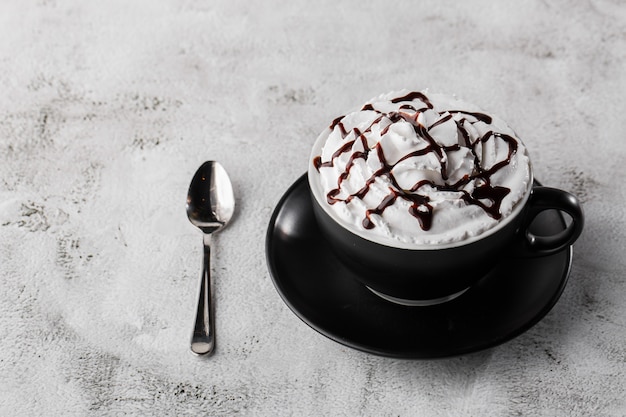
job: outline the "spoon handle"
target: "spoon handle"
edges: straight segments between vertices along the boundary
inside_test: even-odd
[[[215,345],[214,323],[211,288],[210,253],[210,234],[204,234],[204,251],[203,266],[197,311],[194,329],[191,341],[191,349],[193,353],[200,355],[209,354],[213,352]]]

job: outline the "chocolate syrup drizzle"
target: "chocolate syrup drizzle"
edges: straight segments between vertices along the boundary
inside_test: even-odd
[[[429,130],[452,119],[454,114],[466,115],[490,125],[493,119],[487,114],[457,110],[447,110],[439,113],[440,117],[437,121],[427,128],[417,121],[419,114],[434,107],[425,95],[419,92],[412,92],[404,96],[392,99],[391,103],[412,102],[400,106],[398,111],[384,113],[375,109],[372,104],[367,104],[362,107],[361,111],[373,111],[380,114],[363,133],[357,127],[348,132],[342,122],[344,116],[336,118],[330,125],[331,130],[337,128],[344,139],[353,131],[355,139],[348,141],[333,153],[329,161],[322,162],[320,155],[314,158],[313,163],[318,172],[321,168],[334,166],[334,160],[343,154],[352,150],[355,142],[360,141],[364,150],[356,151],[351,154],[344,171],[340,174],[336,188],[327,193],[327,202],[331,205],[341,201],[348,203],[355,198],[363,199],[370,190],[370,186],[378,176],[386,176],[394,187],[389,187],[389,193],[377,207],[368,209],[362,222],[363,228],[370,229],[376,226],[370,217],[374,214],[380,215],[399,198],[411,203],[409,213],[419,221],[420,227],[424,230],[429,230],[432,224],[433,210],[429,197],[416,191],[426,184],[440,191],[461,192],[461,198],[466,204],[478,206],[494,219],[501,219],[500,207],[503,200],[510,192],[509,188],[491,185],[491,176],[510,163],[511,158],[517,150],[518,144],[516,139],[506,134],[489,131],[472,142],[467,130],[463,127],[464,123],[473,123],[463,117],[455,121],[458,133],[466,146],[470,149],[474,156],[474,168],[471,175],[466,175],[455,183],[448,183],[447,162],[446,153],[462,149],[460,145],[442,146],[429,134]],[[384,119],[392,122],[380,132],[382,137],[392,124],[402,120],[411,123],[417,135],[427,141],[427,146],[404,156],[394,164],[388,162],[379,142],[372,149],[368,146],[365,134]],[[440,171],[444,184],[437,184],[430,180],[421,180],[407,190],[399,186],[391,170],[399,163],[412,157],[425,155],[432,152],[440,162]],[[352,167],[358,159],[366,159],[371,151],[376,152],[382,166],[369,177],[362,188],[344,199],[338,198],[342,182],[348,178]],[[495,164],[490,169],[483,169],[476,151],[477,144],[497,139],[502,140],[508,144],[508,155],[506,159]],[[470,193],[461,188],[475,179],[479,185]],[[486,204],[483,200],[487,200],[492,204]],[[411,110],[413,114],[402,111]]]

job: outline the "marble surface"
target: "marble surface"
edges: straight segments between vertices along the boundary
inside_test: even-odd
[[[626,4],[621,0],[492,2],[268,1],[214,0],[152,0],[93,2],[74,0],[6,0],[0,6],[0,415],[237,415],[518,416],[626,416],[626,204],[625,187]],[[332,119],[373,96],[399,88],[424,89],[456,94],[506,119],[529,147],[536,175],[545,184],[573,191],[585,205],[586,229],[575,246],[571,278],[559,302],[541,323],[504,345],[462,357],[432,361],[398,360],[369,355],[341,346],[310,329],[285,306],[274,287],[265,262],[264,239],[271,213],[286,188],[305,171],[313,139]],[[230,172],[239,206],[233,224],[216,237],[213,264],[218,333],[218,349],[211,359],[193,357],[188,348],[201,260],[201,236],[187,221],[184,210],[187,187],[196,168],[207,159],[219,160]]]

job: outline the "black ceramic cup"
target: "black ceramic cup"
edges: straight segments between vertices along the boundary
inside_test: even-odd
[[[545,256],[567,249],[581,235],[584,219],[580,204],[574,195],[562,190],[540,186],[533,182],[532,166],[525,148],[505,122],[494,116],[483,113],[473,105],[449,96],[404,90],[374,98],[359,110],[336,119],[317,139],[312,150],[308,172],[315,217],[324,236],[339,258],[348,265],[368,288],[384,298],[407,305],[430,305],[450,300],[460,295],[500,263],[503,256]],[[429,197],[402,189],[417,190],[424,185],[447,179],[450,172],[458,177],[448,185],[437,190],[443,194],[472,178],[473,191],[467,192],[437,212],[439,230],[427,236],[420,234],[425,230],[430,232],[434,208],[428,204]],[[531,225],[536,217],[547,209],[567,213],[571,219],[561,232],[548,236],[537,235]],[[411,205],[403,215],[416,217],[422,231],[402,220],[397,211],[386,212],[386,208],[394,206],[398,195]],[[485,223],[475,211],[465,210],[480,200],[491,200],[492,206],[481,205],[486,215],[499,219],[483,229]],[[344,199],[337,196],[343,193],[342,184],[353,177],[358,184],[356,193]],[[386,215],[381,231],[371,230],[377,227],[369,215],[382,216]],[[500,210],[500,204],[510,191],[512,197],[506,210]],[[352,215],[362,210],[365,216],[360,224]],[[365,185],[358,182],[365,175]],[[365,199],[376,205],[370,208]],[[492,184],[493,176],[500,177]],[[327,187],[329,180],[334,187]]]
[[[317,173],[312,166],[308,172],[315,217],[325,238],[341,260],[355,271],[363,284],[382,297],[401,304],[412,305],[430,305],[450,300],[461,294],[496,266],[505,252],[515,250],[517,256],[544,256],[564,250],[578,238],[583,228],[584,218],[580,204],[576,197],[563,190],[535,185],[529,189],[523,201],[519,203],[515,210],[495,227],[476,237],[451,244],[423,246],[413,249],[401,248],[378,243],[359,235],[343,224],[329,208],[319,184],[315,182]],[[530,226],[535,217],[545,210],[558,210],[568,214],[572,220],[562,232],[551,236],[541,236],[531,233]]]

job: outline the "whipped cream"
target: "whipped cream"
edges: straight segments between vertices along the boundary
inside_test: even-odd
[[[318,138],[314,146],[309,167],[309,181],[315,197],[327,213],[349,230],[369,240],[391,246],[410,248],[414,247],[465,243],[495,229],[518,211],[528,197],[532,183],[532,172],[526,148],[506,123],[476,106],[447,95],[403,90],[382,95],[369,101],[358,110],[337,118]]]

